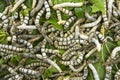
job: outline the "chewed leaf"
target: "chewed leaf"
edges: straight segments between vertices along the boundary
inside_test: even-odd
[[[105,13],[104,0],[91,0],[89,1],[93,2],[92,11],[93,12],[101,11],[103,15],[104,13],[105,15]]]

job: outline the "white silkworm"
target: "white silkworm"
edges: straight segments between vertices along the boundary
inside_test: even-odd
[[[120,50],[120,47],[116,47],[112,50],[111,57],[113,59],[114,59],[116,55],[117,55]]]
[[[64,8],[58,8],[58,10],[70,16],[74,15],[73,14],[73,12]]]
[[[58,23],[57,21],[58,24],[63,24],[61,25],[65,24],[65,20],[62,20],[61,13],[59,10],[56,10],[56,14],[58,19]]]
[[[11,12],[15,11],[17,9],[15,8],[19,8],[17,7],[25,1],[26,0],[18,0],[10,11]]]
[[[46,2],[45,0],[44,5],[46,12],[46,17],[45,15],[46,19],[49,19],[51,15],[50,8],[50,7],[47,1]]]
[[[69,65],[69,66],[71,70],[75,72],[79,72],[82,71],[86,64],[86,62],[84,62],[80,67],[76,69],[76,68],[73,67],[75,66]]]
[[[101,49],[101,45],[97,39],[93,38],[92,37],[92,42],[94,42],[96,46],[98,51],[102,50]]]
[[[111,64],[110,66],[106,66],[105,68],[106,72],[104,80],[110,80],[112,68]]]
[[[75,39],[78,39],[80,33],[79,28],[79,26],[77,24],[75,27]]]
[[[35,76],[39,76],[39,72],[31,69],[28,69],[20,67],[19,69],[18,67],[18,72],[19,70],[22,74],[23,73]]]
[[[13,54],[9,54],[9,55],[3,57],[4,60],[7,60],[14,56]]]
[[[86,12],[85,13],[85,17],[89,19],[91,21],[95,21],[96,19],[94,17],[90,16],[90,14]]]
[[[112,7],[114,0],[108,0],[108,21],[112,20],[111,19],[112,11]]]
[[[33,11],[30,12],[30,16],[33,17],[37,11],[39,11],[42,7],[45,1],[46,0],[39,0],[37,6],[31,10]]]
[[[9,66],[8,70],[10,73],[15,75],[16,74],[18,73],[14,70],[16,69],[14,69],[10,67]]]
[[[60,4],[56,4],[52,7],[55,9],[61,8],[64,7],[80,7],[84,4],[81,2],[77,3],[65,2]]]
[[[85,55],[85,58],[87,58],[97,50],[96,46],[95,48],[94,48],[88,52],[89,53]]]
[[[52,0],[48,0],[49,5],[52,6],[53,6]]]
[[[18,74],[14,75],[11,77],[6,80],[20,80],[24,77],[21,75]]]
[[[44,6],[37,14],[35,21],[35,25],[39,27],[41,25],[39,24],[40,18],[43,14],[45,10]]]
[[[35,7],[37,3],[37,0],[34,0],[32,3],[32,8],[36,8]]]
[[[102,18],[100,15],[97,20],[93,22],[84,24],[79,27],[83,27],[86,28],[96,26],[99,22],[100,24],[100,22]]]
[[[84,68],[84,72],[83,70],[84,73],[82,77],[83,79],[84,80],[87,78],[88,74],[88,69],[86,65]]]
[[[120,69],[115,73],[114,80],[119,80],[120,73]]]
[[[27,7],[23,2],[21,5],[24,10],[28,8]]]
[[[73,16],[71,17],[66,21],[64,25],[64,29],[68,28],[71,23],[76,19],[76,16]]]
[[[99,77],[99,76],[94,66],[92,66],[94,65],[90,63],[89,65],[88,63],[89,68],[92,70],[93,74],[95,80],[100,80]]]
[[[16,27],[19,29],[31,29],[29,30],[37,29],[35,25],[27,25],[23,24]]]
[[[47,63],[43,62],[34,62],[32,63],[24,66],[27,68],[36,67],[37,66],[41,66],[48,67],[49,65]]]

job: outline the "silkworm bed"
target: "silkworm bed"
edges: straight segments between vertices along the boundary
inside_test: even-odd
[[[120,76],[120,66],[118,65],[120,61],[119,53],[120,49],[119,45],[120,35],[120,0],[102,0],[104,4],[104,11],[96,10],[98,11],[91,11],[97,3],[87,0],[75,1],[77,2],[71,1],[65,1],[61,2],[58,0],[57,4],[55,0],[3,0],[6,4],[6,5],[0,15],[1,20],[0,21],[0,80],[119,80]]]

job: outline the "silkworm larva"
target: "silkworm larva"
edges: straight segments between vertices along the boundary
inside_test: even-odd
[[[21,71],[19,72],[23,73],[35,76],[39,76],[39,72],[31,69],[28,69],[20,67],[19,66],[18,71]]]
[[[27,68],[29,68],[39,66],[49,67],[49,65],[47,63],[43,62],[34,62],[32,63],[24,66]]]
[[[100,80],[99,76],[97,72],[97,71],[93,65],[94,64],[89,63],[91,64],[88,64],[89,68],[91,69],[95,80]]]
[[[71,34],[67,37],[62,37],[64,38],[60,37],[55,37],[55,39],[62,42],[63,41],[69,41],[73,39],[75,34],[76,33],[73,33]]]
[[[19,8],[17,7],[25,1],[26,0],[18,0],[10,11],[11,12],[15,11],[16,8]]]
[[[37,0],[34,0],[32,3],[32,9],[35,8],[36,4],[37,4]]]
[[[120,23],[118,22],[116,23],[114,23],[110,25],[110,29],[115,27],[119,25],[120,25]]]
[[[107,14],[107,0],[104,0],[104,5],[105,13],[102,15],[104,23],[103,23],[107,29],[109,25]]]
[[[63,8],[58,8],[58,10],[70,16],[74,15],[73,14],[73,12],[67,9]]]
[[[104,80],[110,80],[112,68],[111,64],[110,66],[106,66],[105,68],[106,72]]]
[[[29,21],[29,14],[26,14],[25,18],[24,16],[23,24],[26,24],[27,25]]]
[[[96,46],[95,48],[94,48],[88,52],[89,53],[85,55],[85,58],[87,58],[97,50]]]
[[[23,2],[21,5],[24,10],[28,8],[27,7]]]
[[[14,75],[11,77],[6,80],[22,80],[23,76],[18,74]]]
[[[16,70],[11,67],[9,67],[8,70],[10,73],[15,75],[16,74],[18,73],[15,71]]]
[[[1,52],[3,52],[5,56],[5,52],[7,54],[12,54],[16,52],[9,50],[1,48],[0,51]]]
[[[19,29],[30,29],[31,30],[36,29],[36,26],[34,25],[29,25],[23,24],[16,27]]]
[[[45,8],[43,6],[42,9],[38,12],[35,20],[35,25],[39,27],[40,27],[39,20],[40,22],[40,18],[43,14],[45,10]]]
[[[56,14],[58,19],[58,22],[57,23],[62,25],[65,24],[65,20],[62,20],[61,12],[58,10],[56,10]]]
[[[88,74],[88,69],[86,65],[84,68],[82,79],[83,77],[83,80],[85,80],[87,78]]]
[[[96,19],[94,17],[90,16],[90,14],[86,12],[85,13],[85,17],[91,21],[95,21]]]
[[[30,16],[33,17],[37,11],[39,11],[42,7],[45,1],[46,0],[39,0],[37,6],[33,9],[32,10],[30,13]]]
[[[33,45],[29,42],[25,40],[21,39],[18,39],[17,41],[18,43],[22,43],[28,47],[30,49],[34,48],[33,47]]]
[[[24,51],[25,49],[24,48],[20,48],[10,45],[0,44],[0,48],[3,48],[15,51],[19,51],[17,52],[21,51]]]
[[[7,60],[14,56],[13,54],[9,54],[9,55],[3,57],[4,60]]]
[[[80,33],[79,26],[77,24],[75,27],[75,39],[78,39]]]
[[[70,53],[63,57],[61,58],[64,60],[70,60],[71,57],[76,55],[78,53],[75,51],[71,51]]]
[[[97,31],[96,33],[98,37],[101,41],[104,41],[105,39],[103,35],[99,32]]]
[[[108,21],[112,20],[111,19],[112,11],[112,7],[114,0],[108,0]]]
[[[115,73],[114,80],[119,80],[120,76],[119,78],[120,74],[120,70],[119,70]]]
[[[52,0],[48,0],[49,5],[52,6],[53,6]]]
[[[116,55],[117,55],[120,50],[120,47],[115,47],[112,51],[111,55],[109,56],[113,59],[114,59]]]
[[[44,5],[46,12],[46,17],[45,15],[46,19],[49,19],[51,15],[50,8],[50,7],[47,1],[46,2],[45,0]]]
[[[76,68],[73,67],[75,66],[69,65],[69,66],[71,70],[75,72],[79,72],[83,70],[83,69],[86,65],[86,61],[84,61],[84,62],[80,67],[76,69]]]
[[[93,22],[84,24],[79,27],[83,27],[86,28],[96,26],[99,22],[100,24],[100,22],[102,18],[100,15],[97,20]]]
[[[94,42],[96,46],[98,51],[102,50],[101,49],[101,45],[97,39],[93,38],[92,37],[92,42]]]
[[[62,57],[67,56],[65,55],[69,54],[69,52],[80,49],[82,47],[79,45],[75,45],[74,47],[70,48],[66,51],[63,53]]]
[[[64,7],[80,7],[84,4],[81,2],[77,3],[65,2],[60,4],[56,4],[52,7],[55,9],[61,8]]]
[[[66,21],[64,25],[64,29],[68,28],[71,23],[76,19],[76,16],[73,16],[71,17]]]

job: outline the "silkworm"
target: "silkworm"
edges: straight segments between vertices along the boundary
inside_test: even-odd
[[[85,13],[85,17],[91,21],[95,21],[96,19],[94,17],[90,16],[90,14],[86,12]]]
[[[14,56],[13,54],[9,54],[9,55],[3,57],[3,58],[5,61],[9,59]]]
[[[37,3],[37,0],[34,0],[32,3],[32,8],[36,8],[35,7]]]
[[[25,49],[24,48],[20,48],[10,45],[0,44],[0,48],[3,48],[11,50],[21,52],[19,51],[24,51]]]
[[[68,28],[71,23],[76,19],[76,16],[73,16],[71,17],[66,21],[64,25],[64,29]]]
[[[95,44],[97,48],[98,51],[102,50],[101,49],[101,45],[97,39],[93,38],[92,39],[92,40]]]
[[[48,0],[49,5],[52,6],[53,6],[52,0]]]
[[[22,73],[32,75],[37,77],[38,75],[39,77],[39,72],[31,69],[28,69],[20,67],[19,69],[18,67],[18,71],[20,71]]]
[[[82,47],[79,45],[75,45],[74,47],[70,48],[66,51],[63,53],[62,57],[67,56],[65,55],[69,54],[69,52],[80,49]]]
[[[19,8],[17,7],[25,1],[26,0],[18,0],[10,11],[11,12],[15,11],[16,8]]]
[[[32,63],[31,63],[27,65],[25,65],[25,68],[29,68],[39,66],[49,67],[49,65],[47,63],[43,62],[34,62]]]
[[[74,38],[75,33],[70,34],[68,37],[63,38],[65,37],[61,38],[63,37],[55,37],[55,39],[62,42],[63,41],[69,41]]]
[[[7,79],[8,80],[17,80],[15,79],[20,80],[24,77],[22,75],[16,74],[18,75],[13,75],[13,76]]]
[[[114,78],[114,80],[119,80],[120,72],[120,70],[119,70],[115,73]]]
[[[85,56],[85,58],[87,58],[97,50],[96,46],[95,48],[94,48],[88,52]]]
[[[3,24],[3,29],[6,30],[7,30],[9,20],[7,18],[3,13],[0,13],[0,18],[4,21],[2,22]]]
[[[97,31],[96,33],[98,37],[101,41],[104,41],[105,39],[103,35],[99,32]]]
[[[40,26],[39,22],[40,18],[43,14],[45,10],[45,8],[43,6],[42,8],[37,14],[35,21],[35,25],[39,27]]]
[[[83,72],[83,77],[82,75],[83,80],[85,80],[87,78],[88,74],[88,70],[87,66],[85,66]]]
[[[70,16],[74,15],[73,14],[73,12],[64,8],[58,8],[58,10]]]
[[[61,13],[59,10],[56,10],[56,14],[58,19],[58,23],[57,21],[58,24],[63,24],[61,25],[65,24],[65,20],[62,20]]]
[[[75,27],[75,39],[78,39],[80,33],[79,28],[79,26],[77,24]]]
[[[92,65],[94,64],[89,63],[88,65],[90,69],[91,69],[95,80],[100,80],[99,76],[94,66]]]
[[[110,80],[112,68],[112,65],[108,66],[105,67],[106,72],[104,80]]]
[[[99,22],[100,24],[100,22],[102,18],[100,15],[97,20],[93,22],[84,24],[79,27],[81,27],[86,28],[96,26]]]
[[[69,66],[71,70],[75,72],[79,72],[83,70],[83,69],[86,65],[86,61],[84,61],[84,62],[80,67],[76,69],[76,68],[73,67],[75,66],[69,65]]]
[[[30,29],[31,30],[36,29],[36,26],[34,25],[27,25],[23,24],[16,27],[19,29]]]
[[[104,0],[104,5],[105,13],[102,15],[104,23],[102,24],[104,24],[107,29],[109,25],[109,23],[107,15],[107,2],[108,1]]]
[[[16,70],[11,67],[9,67],[8,70],[10,73],[15,75],[16,74],[18,73],[15,71]]]
[[[30,16],[33,17],[37,11],[39,11],[42,7],[45,1],[46,0],[39,0],[38,3],[34,9],[32,9],[31,13],[30,11]]]
[[[27,25],[29,21],[29,14],[26,14],[25,18],[24,16],[23,24],[26,24]]]
[[[117,55],[120,50],[120,49],[119,45],[118,47],[115,47],[112,51],[112,52],[110,56],[113,60],[114,59],[116,55]]]
[[[53,7],[53,9],[56,9],[64,7],[80,7],[84,4],[81,2],[77,3],[66,2],[59,4],[55,4]]]
[[[50,7],[47,1],[46,2],[45,0],[44,5],[46,11],[46,15],[45,18],[48,19],[49,19],[51,15],[50,8]]]
[[[110,0],[109,2],[108,0],[108,21],[112,20],[111,19],[112,11],[112,7],[114,0]]]

